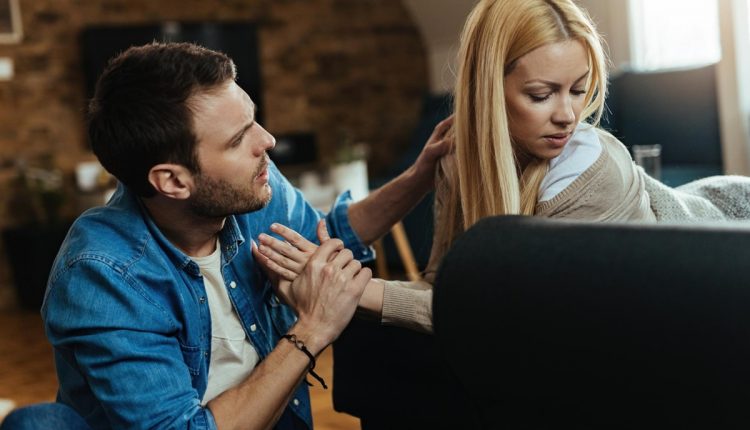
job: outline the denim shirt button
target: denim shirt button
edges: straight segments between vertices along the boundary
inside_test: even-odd
[[[199,300],[199,302],[203,304],[204,303],[206,302],[206,298],[204,297],[200,297]]]
[[[254,332],[257,330],[257,326],[256,324],[252,324],[250,327],[250,329],[253,333]]]
[[[235,281],[231,281],[229,285],[232,289],[236,288],[237,285]]]
[[[296,397],[294,400],[293,398],[293,403],[295,406],[299,406],[300,402]]]

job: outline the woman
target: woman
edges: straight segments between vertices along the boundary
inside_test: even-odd
[[[603,112],[607,78],[606,60],[600,37],[590,19],[572,0],[480,0],[469,16],[461,38],[458,79],[455,92],[455,152],[442,160],[436,179],[435,232],[431,257],[422,282],[371,281],[359,305],[364,309],[382,315],[382,322],[428,332],[432,330],[431,317],[432,285],[438,265],[456,237],[485,216],[519,214],[597,221],[627,221],[654,222],[658,220],[687,219],[699,213],[701,219],[723,219],[724,214],[704,198],[669,189],[646,175],[635,166],[626,148],[614,136],[596,128]],[[292,280],[301,269],[315,246],[281,226],[273,228],[294,247],[264,235],[260,252],[273,270]]]

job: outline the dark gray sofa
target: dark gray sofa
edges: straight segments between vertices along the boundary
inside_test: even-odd
[[[364,429],[375,428],[749,428],[750,412],[750,225],[681,226],[600,224],[558,221],[531,217],[500,217],[483,220],[459,239],[444,260],[435,286],[434,309],[435,337],[359,322],[350,327],[334,347],[335,408],[361,416]]]

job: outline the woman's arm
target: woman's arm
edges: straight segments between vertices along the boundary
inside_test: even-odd
[[[373,278],[367,285],[358,305],[358,314],[376,318],[384,324],[400,326],[427,333],[432,333],[432,286],[438,267],[451,243],[446,226],[450,222],[447,211],[456,209],[445,207],[451,187],[455,186],[455,156],[450,154],[441,160],[436,175],[436,191],[434,212],[435,228],[430,258],[424,273],[424,280],[415,282],[391,281]],[[276,224],[271,226],[271,230],[286,240],[284,242],[267,235],[260,235],[261,251],[254,251],[256,258],[272,273],[278,274],[286,282],[293,280],[302,270],[316,246],[290,228]],[[318,225],[318,238],[321,243],[330,239],[325,224],[322,220]]]

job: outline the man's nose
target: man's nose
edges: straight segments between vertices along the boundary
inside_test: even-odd
[[[274,148],[276,143],[276,139],[267,131],[263,127],[258,124],[255,124],[262,130],[259,148],[264,152],[269,151]]]

